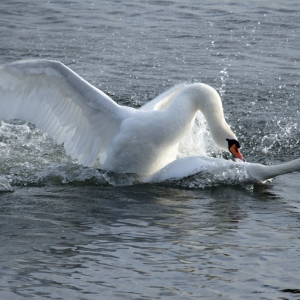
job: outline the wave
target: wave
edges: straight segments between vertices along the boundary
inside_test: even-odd
[[[170,169],[165,168],[154,175],[142,180],[135,174],[118,174],[111,172],[105,172],[99,169],[83,167],[66,155],[63,146],[56,145],[51,138],[31,124],[16,120],[10,123],[0,122],[0,191],[11,191],[14,186],[74,185],[121,186],[140,184],[161,184],[187,188],[198,188],[202,189],[224,185],[245,185],[257,183],[256,179],[250,176],[248,171],[242,165],[229,160],[225,160],[228,156],[215,147],[211,139],[204,119],[201,113],[198,113],[195,124],[190,135],[181,142],[176,160]],[[256,148],[261,150],[256,152],[266,152],[270,155],[276,155],[282,148],[284,144],[278,142],[284,140],[289,146],[291,139],[297,139],[293,144],[298,145],[298,131],[296,125],[286,124],[280,126],[281,130],[257,140]]]
[[[0,176],[0,191],[12,191],[13,187],[22,186],[69,185],[76,186],[80,185],[91,186],[118,186],[160,184],[171,186],[202,189],[224,185],[244,185],[258,181],[252,178],[242,165],[221,159],[216,161],[212,164],[203,164],[202,158],[198,157],[188,157],[189,163],[186,163],[186,168],[179,166],[177,162],[185,164],[186,159],[180,159],[175,162],[175,167],[171,162],[172,169],[167,171],[163,170],[147,178],[142,180],[135,174],[119,174],[112,172],[106,172],[99,169],[84,167],[73,162],[68,162],[51,166],[37,172],[19,174]]]

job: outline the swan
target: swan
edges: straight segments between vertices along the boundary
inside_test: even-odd
[[[16,62],[2,66],[0,70],[0,85],[1,91],[0,118],[6,120],[15,118],[22,119],[34,123],[59,143],[64,143],[65,150],[73,159],[77,159],[80,164],[93,167],[99,155],[102,170],[111,170],[118,173],[135,173],[142,176],[147,176],[159,170],[172,160],[177,150],[180,140],[187,135],[193,124],[197,111],[201,110],[206,118],[214,142],[223,150],[232,152],[237,158],[244,159],[239,151],[240,146],[235,135],[226,122],[224,118],[221,100],[217,92],[210,86],[202,84],[179,85],[138,109],[118,105],[108,96],[88,83],[60,62],[45,60],[30,60]]]
[[[236,136],[225,121],[221,100],[218,93],[211,87],[203,83],[183,84],[175,86],[138,109],[119,105],[103,92],[90,84],[61,62],[52,60],[37,59],[18,61],[0,66],[0,120],[21,119],[33,123],[48,134],[59,144],[63,144],[67,154],[84,166],[97,166],[103,170],[109,170],[118,173],[136,173],[142,178],[149,178],[167,167],[175,158],[179,143],[190,131],[195,119],[197,111],[201,111],[206,119],[210,133],[215,144],[221,149],[231,153],[243,163],[244,159],[240,150],[240,145]],[[252,169],[259,170],[250,164]],[[176,163],[182,164],[183,159]],[[196,161],[201,164],[201,159]]]
[[[256,181],[263,182],[274,177],[300,170],[300,158],[287,162],[276,165],[265,165],[254,163],[243,162],[228,160],[217,158],[195,156],[191,156],[178,159],[170,163],[158,171],[151,175],[140,180],[145,183],[150,183],[163,182],[167,180],[178,180],[199,174],[213,175],[225,177],[229,176],[230,171],[237,171],[236,174],[243,173],[244,177],[241,182],[251,182]]]

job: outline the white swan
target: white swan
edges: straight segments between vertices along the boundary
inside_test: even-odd
[[[243,162],[243,163],[216,158],[196,156],[181,158],[172,162],[152,175],[142,179],[142,182],[146,183],[163,182],[167,180],[179,180],[183,178],[196,175],[200,173],[226,177],[230,176],[230,171],[236,170],[236,175],[242,170],[245,176],[247,173],[247,178],[242,178],[242,181],[255,179],[262,182],[274,177],[300,170],[300,158],[281,164],[268,166],[259,164]]]
[[[190,130],[194,121],[197,111],[201,110],[205,117],[214,142],[223,150],[228,151],[243,161],[243,157],[239,150],[240,146],[235,135],[226,122],[224,118],[221,100],[217,92],[210,86],[202,84],[179,85],[169,90],[140,108],[136,109],[118,105],[109,97],[101,91],[91,85],[67,67],[60,62],[47,60],[29,60],[7,64],[0,67],[0,119],[8,120],[16,118],[25,120],[34,123],[59,143],[64,143],[66,153],[83,165],[88,166],[93,166],[99,157],[101,170],[111,170],[118,173],[136,173],[143,178],[150,176],[164,167],[174,159],[180,141]]]
[[[88,83],[60,62],[44,60],[35,60],[16,62],[2,66],[0,70],[0,86],[1,90],[0,113],[0,119],[7,119],[18,118],[34,123],[40,128],[45,131],[59,143],[63,143],[67,153],[84,165],[92,167],[100,154],[101,168],[121,173],[136,173],[142,176],[149,175],[159,170],[171,161],[177,150],[180,140],[189,132],[196,116],[196,112],[200,109],[206,117],[211,134],[216,144],[222,149],[234,153],[236,157],[243,159],[238,149],[239,145],[235,136],[225,121],[220,97],[214,89],[204,84],[180,85],[168,91],[139,109],[135,109],[118,105],[102,92]]]

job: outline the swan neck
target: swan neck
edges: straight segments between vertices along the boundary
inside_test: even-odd
[[[211,87],[205,84],[196,83],[187,86],[180,91],[168,109],[168,115],[175,119],[172,121],[175,127],[175,123],[179,126],[175,129],[185,134],[189,130],[190,130],[198,109],[202,112],[206,120],[212,138],[217,146],[223,150],[228,151],[228,143],[226,139],[236,139],[235,135],[231,130],[224,117],[222,103],[218,93]]]
[[[196,84],[196,86],[191,89],[191,97],[197,110],[200,110],[203,114],[205,118],[212,137],[217,146],[223,150],[228,151],[228,143],[226,139],[237,139],[235,135],[230,128],[226,121],[224,117],[222,102],[220,97],[216,90],[209,86],[204,84]]]
[[[300,168],[300,158],[295,160],[277,165],[268,166],[257,164],[250,164],[246,167],[248,172],[249,172],[250,176],[259,180],[262,181],[281,175],[299,170]]]

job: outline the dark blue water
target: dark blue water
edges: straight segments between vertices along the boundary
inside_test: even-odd
[[[30,124],[17,121],[0,124],[0,186],[2,190],[14,190],[0,194],[0,299],[162,299],[300,299],[299,255],[300,235],[299,173],[283,175],[268,183],[246,185],[233,182],[199,184],[195,177],[192,186],[204,188],[186,188],[186,182],[163,183],[158,185],[133,184],[132,178],[122,178],[96,170],[81,167],[46,135]],[[60,60],[90,82],[107,93],[119,103],[138,107],[173,85],[183,82],[205,82],[218,90],[222,97],[227,120],[239,137],[246,160],[272,165],[299,157],[299,88],[300,4],[296,1],[225,2],[211,1],[153,1],[146,3],[138,1],[48,1],[4,1],[0,2],[0,63],[29,58],[46,58]],[[212,147],[206,147],[207,155],[228,157]]]

